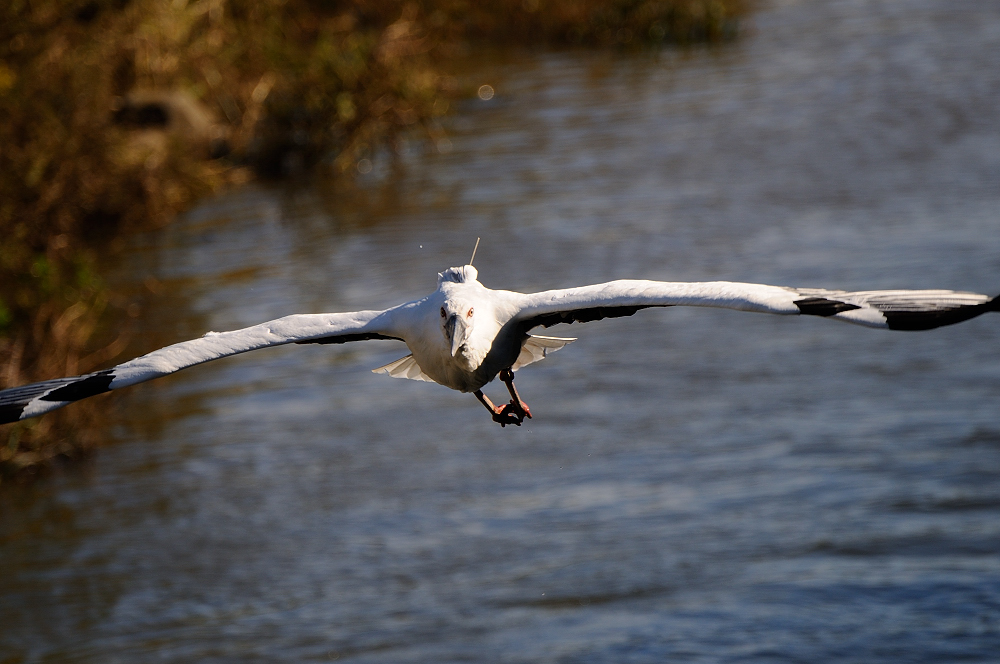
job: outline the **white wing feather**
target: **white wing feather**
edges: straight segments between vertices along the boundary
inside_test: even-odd
[[[662,306],[683,305],[720,307],[750,311],[784,314],[799,313],[793,301],[797,292],[788,288],[758,284],[723,282],[666,282],[635,280],[619,280],[590,286],[545,291],[526,295],[521,308],[521,317],[561,311],[607,306]]]
[[[21,420],[43,414],[90,396],[157,378],[205,362],[258,349],[292,343],[334,343],[373,338],[396,338],[391,309],[384,311],[366,311],[346,313],[292,315],[239,330],[219,333],[210,332],[200,338],[171,345],[118,365],[92,374],[45,381],[0,391],[0,423]]]
[[[254,350],[293,343],[307,342],[334,336],[366,333],[389,334],[384,320],[380,326],[378,318],[388,312],[376,311],[363,311],[347,313],[292,315],[239,330],[218,333],[210,331],[200,338],[171,345],[116,366],[112,370],[115,377],[109,386],[112,390],[165,375],[205,362]]]

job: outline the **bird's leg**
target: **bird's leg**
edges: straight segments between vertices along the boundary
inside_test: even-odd
[[[501,407],[496,405],[480,390],[476,390],[474,393],[477,398],[491,413],[493,421],[500,423],[502,428],[509,424],[520,426],[524,416],[518,414],[511,404],[506,404]]]
[[[525,417],[531,419],[532,417],[529,407],[520,397],[513,383],[514,376],[512,370],[510,368],[502,370],[499,374],[499,377],[506,386],[511,396],[511,400],[510,405],[514,411],[518,414],[522,421]]]

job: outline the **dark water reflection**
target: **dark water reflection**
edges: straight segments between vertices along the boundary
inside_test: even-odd
[[[720,311],[669,310],[558,331],[581,341],[518,376],[537,418],[522,429],[499,430],[471,397],[431,385],[372,376],[367,370],[405,354],[391,343],[278,349],[193,369],[124,395],[112,429],[123,442],[104,450],[86,467],[28,489],[0,493],[0,661],[65,662],[225,661],[489,662],[836,661],[995,661],[1000,650],[1000,320],[995,316],[927,334],[885,334],[819,320],[794,320]],[[358,193],[248,189],[206,204],[163,234],[138,239],[127,280],[155,279],[164,306],[151,314],[137,349],[298,312],[381,307],[429,292],[437,270],[465,261],[477,236],[485,238],[476,262],[488,286],[530,290],[620,278],[728,279],[843,288],[945,287],[992,292],[1000,290],[1000,11],[989,2],[780,2],[758,15],[754,33],[733,48],[661,56],[571,53],[516,57],[480,74],[499,91],[493,102],[471,105],[451,126],[451,153],[411,155],[395,177],[378,165]]]

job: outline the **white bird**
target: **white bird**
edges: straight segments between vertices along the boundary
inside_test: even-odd
[[[374,339],[403,340],[412,354],[374,370],[390,376],[435,382],[462,392],[473,392],[498,423],[519,425],[532,414],[513,386],[513,371],[539,360],[574,340],[528,334],[535,327],[633,315],[641,309],[682,305],[716,307],[771,314],[820,316],[870,327],[898,330],[924,330],[961,322],[989,311],[1000,311],[1000,297],[945,290],[897,290],[851,292],[726,282],[669,282],[628,280],[527,294],[484,287],[474,266],[451,267],[438,275],[438,288],[426,297],[382,311],[291,315],[240,330],[208,333],[201,338],[168,346],[111,368],[86,375],[45,381],[0,391],[0,424],[38,416],[87,397],[157,378],[208,361],[253,350],[292,343],[334,344]],[[508,389],[512,401],[502,406],[494,405],[481,389],[498,375]]]

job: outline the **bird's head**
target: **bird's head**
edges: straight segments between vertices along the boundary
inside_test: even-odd
[[[493,339],[499,330],[492,301],[487,290],[478,282],[476,269],[470,265],[450,268],[439,274],[439,289],[442,294],[439,312],[441,329],[450,355],[465,371],[476,371],[492,347]]]
[[[451,356],[458,358],[460,354],[465,358],[469,358],[471,349],[469,345],[472,341],[475,328],[476,316],[475,308],[471,303],[459,301],[453,298],[448,298],[440,308],[441,327],[450,349]]]
[[[444,282],[461,283],[468,283],[477,282],[478,276],[478,270],[470,264],[460,267],[451,267],[438,274],[438,282],[439,288]]]

